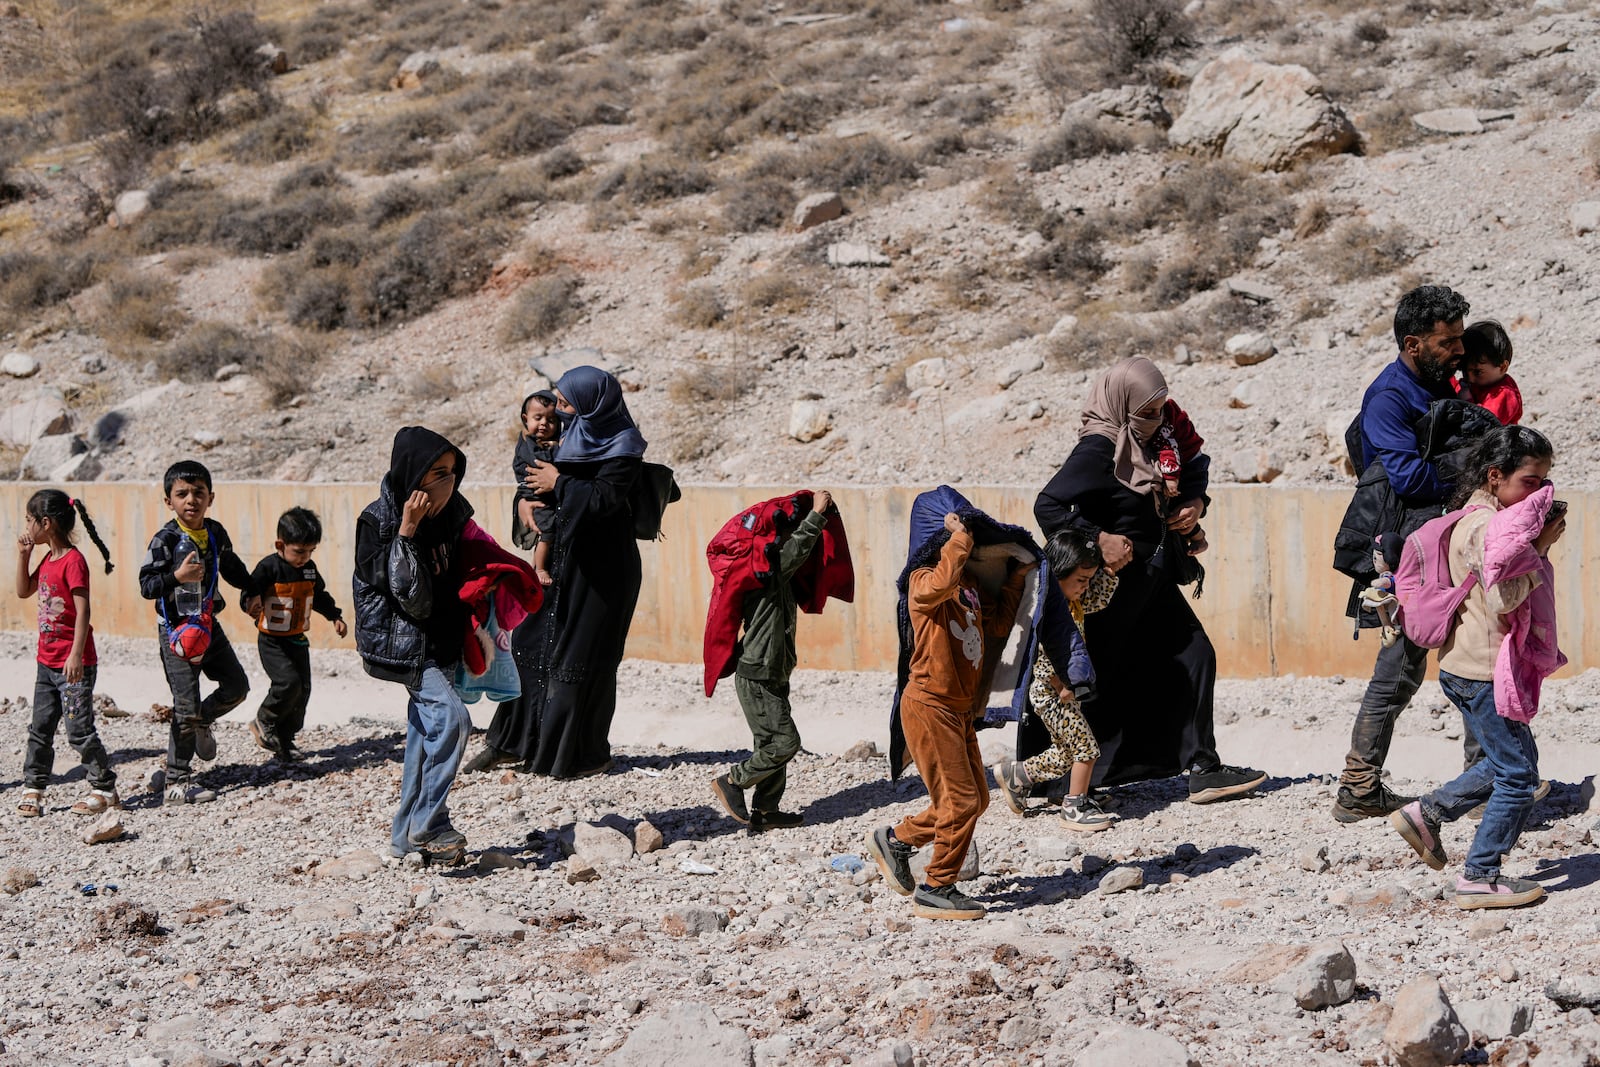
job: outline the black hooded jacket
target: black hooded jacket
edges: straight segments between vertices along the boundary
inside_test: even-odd
[[[467,613],[460,601],[459,544],[472,507],[456,488],[442,512],[423,520],[413,538],[399,535],[404,502],[420,485],[431,466],[447,451],[456,456],[457,487],[465,475],[465,455],[442,436],[424,427],[403,427],[395,435],[390,470],[381,483],[379,496],[358,518],[353,586],[356,641],[365,668],[372,676],[416,686],[428,661],[449,669],[459,660]]]

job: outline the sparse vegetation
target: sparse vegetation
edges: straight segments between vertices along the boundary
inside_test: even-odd
[[[1132,138],[1125,133],[1103,123],[1081,120],[1073,120],[1065,123],[1056,130],[1030,154],[1028,164],[1031,171],[1037,172],[1048,171],[1069,162],[1103,155],[1124,153],[1132,147]]]
[[[577,297],[581,286],[580,279],[573,273],[564,270],[530,280],[517,291],[511,308],[502,321],[501,337],[506,344],[515,344],[530,340],[545,340],[567,325],[576,317],[580,307]]]
[[[154,343],[170,340],[189,319],[176,305],[176,283],[159,274],[122,272],[109,279],[101,296],[101,309],[96,318],[97,330],[114,353],[124,358],[136,358],[147,354]]]
[[[1193,45],[1192,28],[1178,0],[1093,0],[1089,10],[1102,60],[1112,71],[1125,74],[1133,72],[1151,61]]]
[[[710,329],[725,321],[728,311],[716,289],[708,284],[698,284],[689,286],[674,296],[674,316],[681,325],[696,329]]]
[[[1326,238],[1316,258],[1319,265],[1334,280],[1341,283],[1392,273],[1407,264],[1414,254],[1411,250],[1411,237],[1403,227],[1396,225],[1380,228],[1364,220],[1350,220],[1337,228]]]

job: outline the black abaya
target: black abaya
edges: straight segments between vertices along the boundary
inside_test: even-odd
[[[500,705],[488,732],[487,744],[521,759],[533,773],[569,778],[602,767],[610,758],[609,732],[616,705],[616,679],[641,584],[641,563],[628,501],[642,462],[636,458],[620,458],[593,463],[562,463],[555,491],[559,504],[550,569],[555,579],[542,611],[526,620],[513,634],[513,650],[522,680],[522,697]]]

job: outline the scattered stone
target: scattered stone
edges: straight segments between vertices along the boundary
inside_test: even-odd
[[[289,72],[290,65],[287,53],[284,49],[270,42],[261,44],[256,50],[256,55],[260,57],[266,70],[276,76],[280,76]]]
[[[438,74],[442,69],[437,54],[429,52],[415,52],[406,57],[389,83],[390,89],[402,91],[420,88],[426,80]]]
[[[634,851],[641,856],[657,851],[665,845],[663,833],[647,820],[643,820],[635,826],[633,840]]]
[[[865,244],[845,242],[835,242],[827,246],[826,253],[827,263],[834,267],[886,267],[890,265],[890,258]]]
[[[838,192],[821,192],[807,196],[798,203],[793,214],[793,225],[796,230],[803,231],[824,223],[838,219],[845,214],[845,205]]]
[[[1311,947],[1306,957],[1286,970],[1274,988],[1293,997],[1297,1005],[1304,1010],[1315,1011],[1345,1003],[1353,997],[1355,991],[1356,967],[1354,959],[1341,942],[1329,941]]]
[[[1277,352],[1277,348],[1271,336],[1263,332],[1235,334],[1225,342],[1225,350],[1238,366],[1249,366],[1261,363],[1270,358]]]
[[[1539,1037],[1539,1053],[1532,1061],[1532,1067],[1594,1067],[1600,1060],[1593,1052],[1594,1042],[1592,1036],[1586,1041],[1581,1038],[1562,1034]]]
[[[209,450],[216,447],[222,443],[224,439],[220,433],[208,430],[197,430],[191,434],[191,442],[200,450]]]
[[[248,392],[252,380],[249,376],[241,374],[229,378],[219,383],[218,390],[222,395],[232,397],[241,396]]]
[[[1258,63],[1240,48],[1232,48],[1200,70],[1191,85],[1185,109],[1167,133],[1173,146],[1217,154],[1264,169],[1283,170],[1298,163],[1348,151],[1359,145],[1359,135],[1343,109],[1329,99],[1319,80],[1302,66]]]
[[[1282,299],[1282,291],[1266,283],[1246,278],[1234,277],[1226,280],[1226,288],[1231,293],[1256,304],[1265,304]]]
[[[116,840],[126,834],[120,811],[111,808],[101,814],[97,820],[85,831],[82,839],[85,844],[92,845]]]
[[[336,898],[308,901],[296,906],[291,914],[294,919],[301,921],[328,921],[353,919],[360,915],[360,907],[351,900]]]
[[[497,849],[486,849],[480,853],[476,862],[476,869],[481,875],[497,870],[517,870],[525,868],[526,864],[522,859],[503,850]]]
[[[1228,404],[1229,408],[1244,409],[1249,408],[1257,405],[1268,399],[1268,389],[1264,382],[1257,378],[1251,378],[1240,382],[1230,394]]]
[[[1002,1026],[999,1033],[999,1042],[1008,1048],[1021,1049],[1033,1044],[1045,1035],[1045,1028],[1038,1019],[1019,1015],[1008,1019]]]
[[[511,916],[478,908],[464,903],[457,902],[441,905],[439,909],[439,920],[453,925],[468,934],[481,940],[523,940],[530,930],[525,924]]]
[[[90,935],[98,941],[118,941],[159,936],[164,933],[159,924],[157,911],[153,908],[128,901],[117,901],[106,907],[95,912],[91,920]]]
[[[1436,978],[1424,975],[1403,986],[1394,999],[1391,1017],[1384,1031],[1383,1039],[1400,1067],[1445,1067],[1456,1062],[1470,1044],[1469,1037]]]
[[[1573,204],[1569,211],[1569,220],[1574,236],[1581,236],[1588,233],[1600,232],[1600,201],[1586,201]]]
[[[645,1019],[635,1028],[622,1048],[603,1061],[606,1067],[750,1067],[753,1058],[750,1039],[744,1030],[720,1023],[710,1007],[702,1004],[676,1004],[662,1014]]]
[[[1512,983],[1518,981],[1520,977],[1520,973],[1517,967],[1509,961],[1502,961],[1497,968],[1497,977],[1504,983]]]
[[[1330,869],[1326,845],[1320,845],[1315,847],[1307,847],[1300,852],[1297,857],[1297,864],[1301,869],[1315,873],[1322,873]]]
[[[1285,464],[1280,454],[1264,446],[1256,450],[1255,457],[1254,470],[1248,480],[1260,484],[1270,483],[1283,474]]]
[[[383,866],[382,860],[374,850],[363,849],[350,852],[332,860],[320,864],[313,868],[313,874],[318,878],[346,878],[352,880],[362,880],[382,870]]]
[[[78,362],[79,369],[85,374],[96,375],[103,373],[107,368],[108,364],[104,356],[97,353],[82,356]]]
[[[36,441],[47,436],[67,434],[72,428],[72,417],[59,390],[43,389],[32,399],[11,406],[0,413],[0,444],[18,448],[28,448]]]
[[[1199,1062],[1190,1057],[1182,1044],[1172,1037],[1152,1031],[1117,1025],[1112,1025],[1101,1029],[1072,1062],[1075,1067],[1199,1067]]]
[[[674,937],[696,937],[706,933],[718,933],[727,927],[729,915],[723,910],[697,905],[686,905],[671,909],[664,914],[660,924],[663,931]]]
[[[213,375],[214,381],[219,383],[228,381],[244,372],[243,364],[232,362],[219,367]]]
[[[145,190],[127,190],[118,195],[114,203],[114,221],[116,226],[126,226],[132,224],[150,209],[150,193]]]
[[[1164,130],[1172,125],[1173,119],[1166,107],[1158,90],[1151,86],[1141,85],[1126,85],[1089,94],[1066,107],[1062,117],[1064,121],[1093,121],[1110,120],[1133,126],[1154,126]]]
[[[1535,1007],[1526,1003],[1516,1003],[1500,998],[1489,998],[1478,1000],[1464,1001],[1456,1006],[1457,1016],[1472,1037],[1494,1042],[1529,1031],[1533,1021]]]
[[[1091,876],[1103,870],[1108,866],[1110,861],[1104,856],[1093,853],[1084,853],[1081,859],[1081,869],[1083,874]]]
[[[905,369],[904,376],[907,389],[913,392],[941,386],[947,382],[951,376],[952,369],[948,361],[941,357],[931,357],[913,363]]]
[[[957,876],[959,881],[965,881],[978,877],[981,872],[981,862],[978,845],[975,840],[970,846]],[[913,875],[919,883],[925,881],[926,867],[932,856],[932,846],[920,849],[913,857],[910,863]]]
[[[1029,354],[1020,356],[1002,365],[996,370],[994,379],[1001,389],[1007,389],[1019,379],[1044,367],[1043,357]]]
[[[21,462],[19,474],[21,478],[31,480],[53,480],[51,473],[89,449],[88,444],[81,438],[72,434],[58,434],[39,438],[32,443]]]
[[[852,761],[864,761],[876,759],[882,755],[873,741],[869,740],[862,740],[852,745],[842,753],[841,758]]]
[[[1546,985],[1545,995],[1565,1012],[1581,1008],[1600,1013],[1600,976],[1588,975],[1568,975]]]
[[[615,864],[626,863],[634,854],[633,842],[628,835],[613,827],[592,823],[582,822],[574,825],[569,846],[565,835],[562,836],[563,845],[572,854],[588,861],[592,864]]]
[[[31,356],[21,352],[10,352],[0,359],[0,373],[15,378],[27,378],[37,374],[40,368],[38,361]]]
[[[599,879],[600,875],[595,866],[588,860],[580,856],[571,856],[567,862],[566,881],[573,885],[591,882]]]
[[[1102,877],[1098,884],[1099,893],[1106,896],[1144,886],[1144,877],[1142,868],[1131,866],[1122,866],[1114,868]]]
[[[589,365],[616,374],[623,369],[597,348],[585,346],[548,353],[528,360],[530,368],[552,384],[568,371],[579,366]]]
[[[819,439],[828,433],[832,424],[832,414],[824,404],[813,400],[797,400],[792,402],[788,430],[789,436],[803,443]]]
[[[1050,339],[1057,339],[1065,337],[1072,333],[1078,326],[1079,322],[1078,316],[1067,314],[1060,317],[1053,325],[1047,336]]]
[[[1475,110],[1468,108],[1447,108],[1423,112],[1414,115],[1412,120],[1415,125],[1431,132],[1454,134],[1477,134],[1483,132],[1483,127]]]
[[[0,887],[7,895],[14,896],[40,884],[39,878],[31,869],[20,867],[12,867],[7,869],[0,879]]]
[[[1474,939],[1483,939],[1494,936],[1505,931],[1508,927],[1507,919],[1502,915],[1491,914],[1478,916],[1469,924],[1467,932],[1468,937]]]

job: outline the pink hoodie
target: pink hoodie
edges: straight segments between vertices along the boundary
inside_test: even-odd
[[[1554,496],[1554,488],[1548,484],[1518,503],[1498,511],[1490,520],[1484,536],[1483,581],[1485,586],[1535,572],[1542,578],[1519,606],[1502,618],[1509,629],[1496,658],[1494,674],[1496,709],[1501,716],[1524,723],[1530,722],[1538,710],[1542,681],[1568,661],[1557,645],[1557,624],[1552,564],[1539,556],[1532,544],[1541,533]]]

